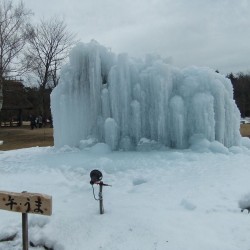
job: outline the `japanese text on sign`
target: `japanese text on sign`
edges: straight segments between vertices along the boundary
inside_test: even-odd
[[[33,213],[43,215],[51,215],[52,211],[52,197],[44,194],[32,193],[19,193],[0,191],[0,209],[16,212],[27,213]]]

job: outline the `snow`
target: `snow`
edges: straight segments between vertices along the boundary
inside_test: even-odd
[[[58,149],[52,147],[23,149],[10,151],[0,151],[0,190],[19,192],[24,190],[52,195],[53,199],[53,212],[51,217],[29,214],[29,239],[36,246],[29,249],[44,249],[42,245],[55,250],[103,249],[116,250],[135,249],[156,250],[209,250],[213,249],[224,250],[249,250],[250,217],[245,210],[242,214],[239,204],[249,205],[250,181],[249,183],[250,170],[249,166],[250,158],[249,150],[245,147],[234,147],[229,149],[220,144],[214,144],[201,138],[193,138],[193,144],[200,143],[205,146],[203,152],[197,152],[197,149],[176,150],[163,148],[157,150],[150,150],[149,145],[155,146],[156,142],[145,139],[141,139],[141,145],[145,144],[147,150],[135,152],[112,152],[107,144],[101,143],[94,144],[92,140],[82,141],[83,149],[66,146]],[[21,214],[0,210],[0,250],[21,250]],[[92,169],[100,169],[103,174],[103,181],[113,186],[103,188],[105,214],[100,215],[97,201],[93,197],[89,174]],[[1,239],[9,238],[15,236],[14,240],[1,242]],[[96,195],[99,189],[95,187]]]
[[[30,249],[77,250],[83,249],[100,250],[163,250],[167,249],[176,250],[249,250],[250,217],[244,209],[250,206],[250,167],[250,138],[241,138],[239,131],[240,115],[234,101],[232,86],[229,80],[210,69],[193,67],[181,70],[166,64],[160,57],[148,56],[144,62],[130,58],[125,53],[117,56],[104,47],[93,41],[88,44],[80,44],[73,49],[70,55],[70,62],[62,71],[61,82],[52,93],[52,109],[53,115],[55,147],[33,148],[0,152],[0,190],[19,192],[25,191],[53,195],[53,212],[51,217],[29,214],[29,239],[32,243]],[[20,214],[0,210],[0,250],[20,250],[22,241]],[[104,207],[105,213],[100,216],[98,204],[93,197],[89,174],[94,169],[99,169],[103,174],[103,181],[113,187],[103,187]]]
[[[250,122],[250,117],[244,117],[246,118],[241,118],[240,121],[241,124],[249,124]]]
[[[60,147],[67,145],[74,147],[79,147],[80,141],[89,139],[108,144],[113,151],[121,149],[125,151],[137,149],[142,138],[159,143],[163,146],[180,149],[185,149],[191,146],[190,142],[194,136],[202,136],[211,143],[216,141],[228,148],[240,145],[240,114],[233,98],[233,89],[230,80],[211,69],[203,67],[191,67],[183,69],[176,68],[168,64],[158,56],[147,56],[145,61],[131,58],[126,54],[115,55],[106,48],[100,45],[95,40],[87,44],[81,43],[71,50],[69,64],[63,67],[59,85],[53,91],[51,96],[54,130],[55,146]]]

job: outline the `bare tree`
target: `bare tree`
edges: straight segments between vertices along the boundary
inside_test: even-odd
[[[14,5],[12,0],[0,0],[0,111],[3,103],[3,82],[5,77],[11,75],[18,73],[20,64],[18,62],[18,57],[25,44],[27,38],[26,25],[29,18],[31,14],[32,14],[30,10],[26,9],[22,1],[15,5]]]
[[[59,79],[58,76],[58,72],[63,62],[68,55],[69,50],[75,42],[74,40],[75,36],[70,32],[68,31],[67,26],[62,19],[56,17],[48,20],[43,20],[38,24],[34,26],[29,26],[29,33],[30,35],[28,40],[29,46],[26,55],[26,63],[30,70],[36,77],[40,88],[42,101],[42,113],[44,110],[44,93],[46,88],[49,87],[54,88],[57,84]]]

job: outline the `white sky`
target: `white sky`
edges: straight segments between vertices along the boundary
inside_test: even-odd
[[[223,73],[237,72],[241,71],[250,72],[250,0],[121,0],[27,0],[23,0],[26,6],[34,11],[36,19],[44,18],[48,18],[54,15],[62,16],[69,27],[77,36],[82,42],[88,42],[92,39],[96,40],[101,44],[111,48],[114,53],[127,52],[131,56],[141,57],[148,53],[157,53],[164,57],[172,57],[174,66],[183,67],[192,65],[207,66],[216,69]]]

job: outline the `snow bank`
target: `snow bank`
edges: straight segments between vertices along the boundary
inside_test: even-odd
[[[242,137],[241,141],[241,145],[249,149],[250,149],[250,139],[246,137]]]
[[[165,146],[181,149],[190,147],[190,139],[196,135],[201,135],[209,142],[218,141],[227,148],[240,145],[240,135],[239,131],[240,121],[240,114],[233,99],[233,90],[230,80],[208,68],[202,68],[192,67],[181,70],[168,65],[159,57],[148,56],[144,62],[130,58],[125,54],[116,56],[107,49],[93,41],[88,44],[79,44],[71,51],[69,64],[64,67],[62,71],[60,83],[52,92],[51,98],[54,127],[54,134],[55,146],[60,147],[64,145],[79,146],[80,141],[91,139],[98,142],[107,143],[112,150],[122,149],[127,150],[136,149],[142,138],[153,141]],[[211,147],[218,151],[218,143]]]
[[[35,247],[30,246],[30,250],[42,250],[47,249],[66,250],[167,250],[248,250],[250,245],[250,217],[245,209],[243,214],[240,209],[250,206],[250,170],[249,166],[250,158],[249,151],[238,154],[220,154],[208,153],[202,154],[187,150],[177,150],[142,152],[104,152],[107,145],[103,143],[98,143],[91,148],[84,150],[64,148],[58,150],[52,147],[43,148],[39,147],[16,150],[4,151],[0,154],[0,190],[19,192],[23,190],[47,194],[53,196],[53,209],[52,216],[41,216],[34,214],[29,214],[29,240]],[[22,245],[22,235],[21,214],[0,210],[0,250],[20,250]],[[89,174],[92,169],[100,169],[103,174],[103,181],[113,186],[103,188],[104,205],[105,211],[104,215],[99,215],[99,204],[94,199]],[[144,139],[141,143],[156,144]],[[98,187],[95,185],[95,192],[98,196]],[[90,140],[81,144],[92,144]]]

